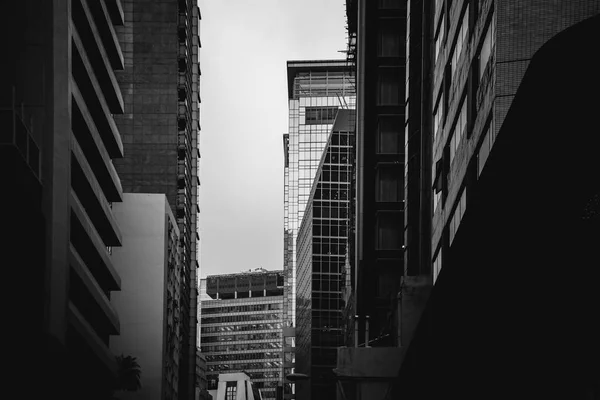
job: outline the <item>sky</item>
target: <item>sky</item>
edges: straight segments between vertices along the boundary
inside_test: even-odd
[[[200,181],[199,196],[200,276],[241,272],[261,267],[270,270],[283,270],[283,146],[282,135],[288,131],[288,110],[286,61],[291,60],[330,59],[344,59],[346,46],[345,0],[198,0],[202,19],[200,23],[200,67],[201,71],[200,90]]]

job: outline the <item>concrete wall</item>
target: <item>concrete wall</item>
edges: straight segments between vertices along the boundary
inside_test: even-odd
[[[113,250],[112,260],[122,279],[122,290],[113,294],[111,300],[121,320],[121,335],[111,337],[110,348],[116,356],[122,354],[136,357],[141,369],[141,390],[132,393],[124,392],[118,395],[124,399],[142,399],[146,400],[161,399],[161,392],[163,355],[165,303],[166,237],[167,200],[165,194],[125,194],[123,203],[114,205],[113,210],[123,234],[123,247]]]

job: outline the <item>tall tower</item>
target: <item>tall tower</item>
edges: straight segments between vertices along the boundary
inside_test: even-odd
[[[286,165],[284,169],[284,225],[286,241],[284,245],[284,269],[286,273],[284,319],[288,324],[295,325],[295,306],[296,288],[295,284],[296,264],[296,242],[298,231],[321,158],[339,108],[355,108],[355,86],[354,73],[349,69],[345,60],[326,60],[324,61],[288,61],[289,132],[284,138]]]
[[[113,204],[122,201],[121,183],[112,163],[123,155],[122,139],[112,116],[123,112],[123,99],[114,72],[123,68],[121,49],[113,30],[123,23],[118,1],[65,0],[61,1],[24,0],[5,4],[0,17],[3,72],[0,76],[0,204],[5,211],[1,226],[4,280],[16,289],[4,291],[3,314],[14,329],[5,330],[11,344],[5,357],[12,366],[6,379],[20,387],[24,397],[105,398],[117,371],[115,359],[108,347],[110,336],[120,334],[119,318],[110,302],[111,293],[120,290],[121,280],[109,255],[113,247],[121,246],[121,232],[111,209]],[[34,364],[46,372],[33,381],[31,374],[22,373]]]
[[[125,102],[125,113],[117,122],[122,132],[126,157],[115,164],[123,179],[124,192],[143,193],[165,193],[174,213],[181,236],[180,245],[182,249],[181,316],[182,325],[179,399],[192,399],[194,394],[197,326],[197,270],[199,266],[197,257],[198,172],[199,103],[199,51],[200,45],[199,34],[200,12],[194,0],[170,0],[158,2],[135,0],[123,0],[125,24],[118,32],[121,44],[124,49],[125,70],[117,76]]]
[[[355,107],[355,84],[354,73],[345,60],[324,60],[320,61],[287,61],[289,112],[289,132],[283,136],[284,144],[284,273],[285,278],[283,319],[284,323],[284,364],[281,381],[286,382],[285,378],[292,370],[294,365],[293,348],[293,328],[296,324],[296,243],[298,232],[322,154],[328,140],[338,109]]]

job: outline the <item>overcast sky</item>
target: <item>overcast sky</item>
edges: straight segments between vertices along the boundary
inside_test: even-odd
[[[270,270],[281,270],[283,266],[283,150],[282,134],[288,131],[288,114],[286,60],[343,59],[346,55],[338,51],[346,49],[345,0],[199,0],[201,15],[200,39],[202,46],[200,50],[201,86],[200,131],[200,276],[239,272],[260,267]]]

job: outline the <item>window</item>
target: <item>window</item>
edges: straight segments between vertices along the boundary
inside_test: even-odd
[[[402,153],[400,148],[401,144],[400,135],[401,130],[399,117],[393,116],[389,116],[385,117],[380,117],[378,124],[377,139],[377,148],[378,154],[398,154]]]
[[[479,63],[478,67],[479,71],[479,79],[481,80],[485,72],[486,67],[491,57],[491,53],[495,38],[495,32],[493,18],[488,26],[479,55]]]
[[[226,389],[226,393],[225,400],[236,400],[237,390],[237,382],[227,382]]]
[[[459,146],[467,124],[467,102],[464,96],[463,99],[459,114],[456,120],[451,138],[450,147],[450,164],[451,164],[455,156]]]
[[[478,177],[480,176],[488,157],[490,152],[493,145],[493,136],[490,131],[490,127],[488,123],[488,126],[482,136],[483,137],[481,145],[479,149],[477,161],[478,169]]]
[[[402,179],[403,175],[401,169],[396,165],[379,165],[377,172],[377,181],[376,202],[398,202],[402,200],[402,189],[403,191]]]
[[[435,174],[433,178],[433,196],[434,198],[433,211],[434,215],[442,196],[443,184],[443,159],[439,159],[435,165],[435,170],[431,172]]]
[[[435,37],[434,58],[434,65],[437,60],[442,47],[443,38],[444,38],[445,25],[445,21],[444,14],[441,15],[441,20],[439,28]]]
[[[332,124],[334,121],[337,114],[338,107],[306,107],[305,112],[305,124],[309,125],[314,124]]]
[[[469,17],[469,9],[468,4],[462,17],[460,28],[459,26],[458,31],[451,62],[452,66],[452,73],[454,74],[457,69],[459,60],[465,43],[468,37]]]
[[[401,81],[399,68],[379,68],[378,93],[378,105],[398,105],[401,99],[400,92],[400,83]]]
[[[449,235],[450,233],[450,245],[453,241],[461,221],[466,210],[467,201],[466,196],[466,187],[462,192],[457,203],[456,207],[450,222]]]
[[[442,113],[441,99],[443,95],[442,91],[438,97],[437,104],[436,104],[433,116],[433,126],[434,142],[435,144],[435,139],[442,124],[442,117],[443,111]]]
[[[442,250],[440,249],[434,259],[433,264],[433,282],[435,283],[436,280],[441,270],[442,266]]]
[[[377,249],[382,250],[393,250],[401,248],[402,240],[401,234],[403,225],[400,212],[380,212],[377,217],[377,233],[376,235]]]
[[[388,26],[384,26],[379,29],[378,36],[378,56],[383,57],[395,57],[404,56],[404,54],[401,54],[402,44],[398,28]]]

